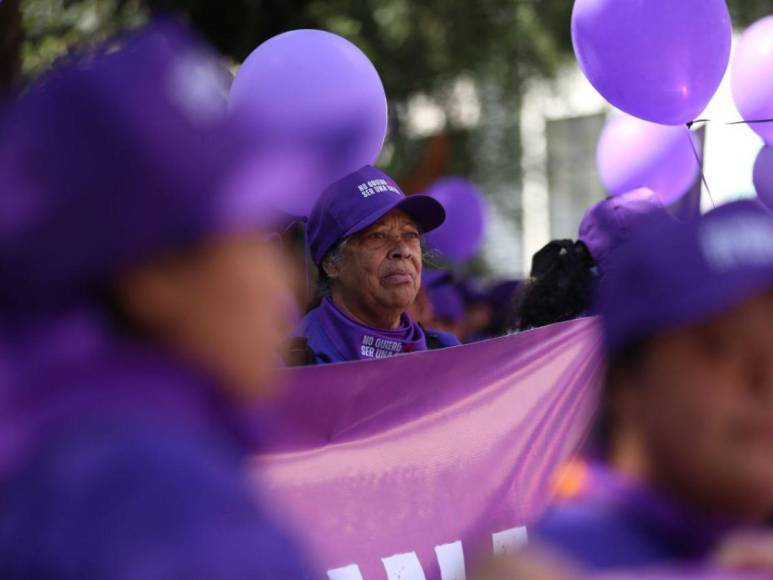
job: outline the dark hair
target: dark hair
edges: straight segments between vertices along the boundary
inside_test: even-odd
[[[557,240],[549,243],[535,254],[532,263],[531,280],[527,283],[516,311],[515,329],[526,330],[576,318],[590,310],[594,286],[597,275],[594,260],[584,243],[570,240]]]

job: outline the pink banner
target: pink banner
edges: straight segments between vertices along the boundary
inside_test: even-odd
[[[477,344],[380,360],[289,370],[292,387],[269,413],[269,420],[284,427],[267,438],[265,451],[256,461],[260,478],[277,510],[306,541],[321,578],[337,580],[380,579],[464,579],[466,565],[478,556],[515,550],[527,540],[529,527],[546,507],[555,468],[575,450],[586,432],[597,392],[601,366],[601,342],[596,320],[584,319]]]

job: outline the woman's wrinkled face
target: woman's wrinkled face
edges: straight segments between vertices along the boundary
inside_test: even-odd
[[[122,290],[129,312],[147,328],[194,363],[213,374],[235,394],[248,398],[264,394],[271,385],[273,373],[280,356],[280,347],[291,331],[297,311],[294,306],[290,272],[280,247],[261,236],[243,236],[222,239],[188,254],[141,268],[127,278]]]
[[[673,332],[654,341],[636,384],[627,390],[629,419],[635,421],[643,435],[646,452],[657,473],[656,479],[706,510],[742,518],[754,519],[773,513],[773,292],[750,300],[705,324]]]
[[[337,291],[349,310],[376,313],[381,311],[404,312],[415,300],[421,284],[422,258],[421,254],[420,233],[414,221],[401,210],[393,210],[367,229],[351,237],[344,248],[343,259],[332,276]]]

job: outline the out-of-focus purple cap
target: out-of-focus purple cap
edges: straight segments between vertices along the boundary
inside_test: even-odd
[[[442,283],[431,286],[427,289],[428,295],[432,306],[434,317],[452,323],[459,323],[464,319],[465,313],[465,307],[461,296],[457,289],[451,284],[444,284]]]
[[[668,213],[658,197],[651,189],[641,188],[621,195],[608,198],[592,206],[586,213],[581,223],[579,231],[579,240],[585,244],[598,267],[603,270],[612,251],[619,246],[628,238],[635,223],[643,217],[653,212]]]
[[[452,284],[455,278],[454,274],[451,270],[443,269],[426,269],[422,271],[421,280],[421,288],[428,288],[443,284]]]
[[[612,356],[635,341],[646,339],[668,330],[684,327],[707,320],[760,293],[773,288],[773,216],[754,201],[739,201],[721,207],[691,222],[680,223],[662,214],[654,214],[637,224],[627,242],[611,255],[607,274],[601,279],[598,300],[598,310],[603,317],[607,350]]]
[[[523,286],[523,281],[519,280],[504,280],[494,285],[489,292],[489,302],[493,311],[495,316],[508,314],[512,307],[516,293]]]
[[[439,202],[429,196],[417,195],[406,197],[397,184],[388,176],[372,166],[365,166],[327,187],[317,202],[309,218],[307,230],[308,242],[312,257],[316,264],[320,265],[325,255],[340,240],[366,229],[392,210],[399,209],[406,213],[412,218],[423,233],[429,232],[442,224],[445,219],[445,210]]]
[[[487,303],[488,299],[488,294],[481,280],[473,275],[468,275],[461,278],[456,286],[466,306],[473,306]]]
[[[118,51],[111,45],[56,67],[7,108],[0,127],[0,318],[37,316],[83,301],[132,264],[199,243],[204,239],[237,229],[265,226],[272,215],[270,204],[250,183],[252,152],[251,137],[242,131],[240,121],[227,115],[227,79],[217,57],[183,28],[161,21],[119,41]]]

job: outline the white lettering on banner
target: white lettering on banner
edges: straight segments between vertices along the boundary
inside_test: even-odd
[[[363,580],[359,566],[354,564],[348,566],[327,571],[328,580]]]
[[[441,580],[466,580],[465,562],[463,548],[461,540],[455,542],[434,547],[439,566],[441,575]]]
[[[493,550],[495,556],[512,554],[523,548],[528,542],[528,536],[526,527],[518,527],[492,534]]]
[[[466,580],[466,569],[462,541],[447,543],[434,547],[441,574],[441,580]],[[382,563],[386,571],[388,580],[427,580],[422,567],[415,551],[382,558]],[[528,541],[527,527],[521,526],[494,533],[492,535],[493,552],[495,556],[507,555],[515,553],[527,545]],[[355,563],[347,566],[330,570],[327,573],[329,580],[363,580],[359,566]]]
[[[423,569],[415,552],[400,554],[381,559],[389,580],[426,580]]]

